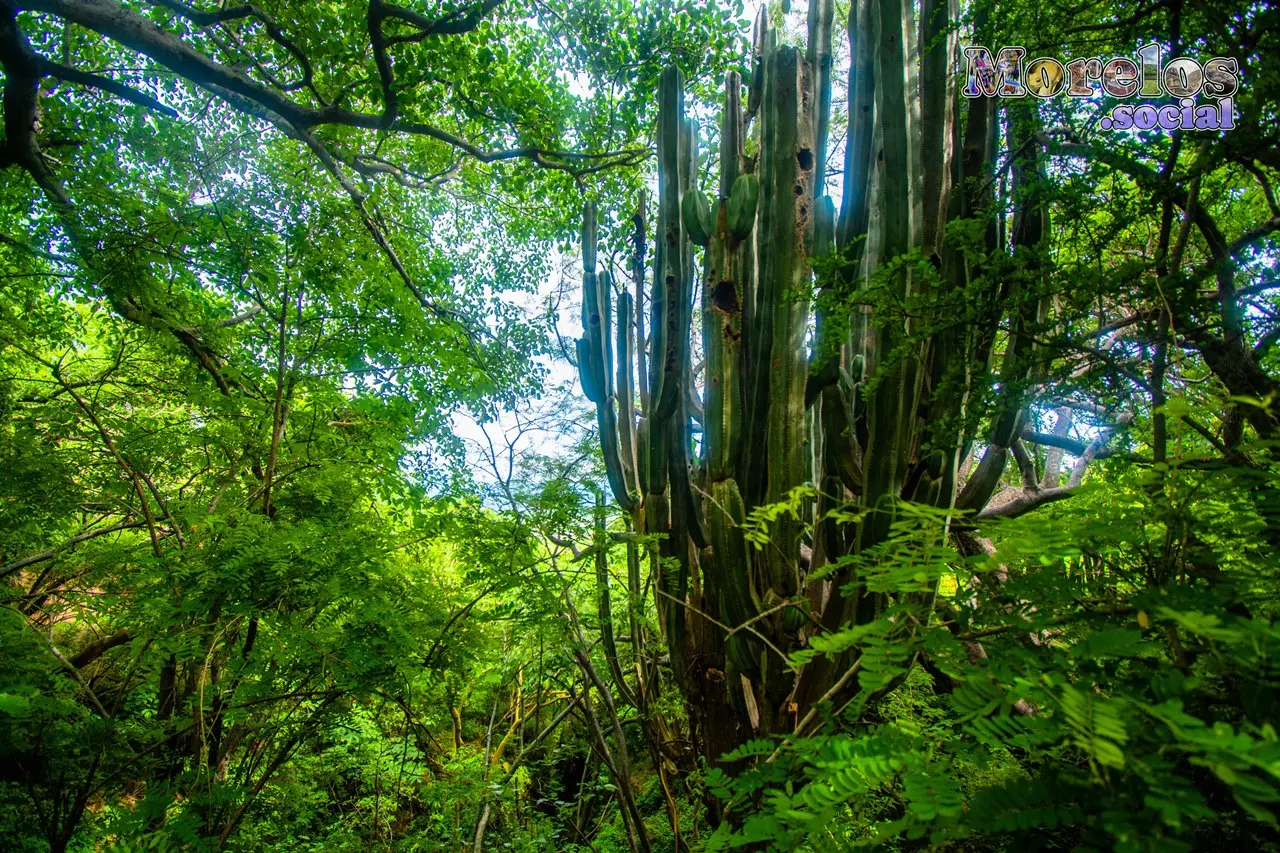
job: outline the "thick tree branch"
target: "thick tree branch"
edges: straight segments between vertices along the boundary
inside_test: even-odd
[[[1035,467],[1035,463],[1019,439],[1015,439],[1012,443],[1010,448],[1019,469],[1023,484],[1023,489],[1034,490],[1038,488],[1038,480]]]
[[[0,2],[0,63],[6,74],[4,93],[5,117],[5,139],[0,146],[0,161],[18,165],[30,174],[48,199],[60,224],[86,267],[94,270],[96,251],[81,226],[78,212],[57,176],[49,169],[36,139],[36,130],[39,118],[39,82],[54,65],[35,53],[18,27],[13,6]],[[111,305],[121,317],[136,324],[169,332],[180,341],[214,379],[223,394],[230,394],[231,384],[221,375],[221,358],[191,330],[173,321],[163,309],[142,305],[121,286],[121,272],[96,268],[95,274],[106,291]],[[106,80],[95,77],[95,84]]]
[[[120,629],[112,634],[95,641],[70,658],[69,662],[73,667],[80,669],[101,657],[106,651],[129,642],[133,639],[132,633],[127,629]]]
[[[1076,457],[1083,455],[1088,445],[1083,442],[1056,433],[1045,433],[1032,430],[1028,428],[1023,431],[1021,435],[1022,439],[1031,443],[1067,452]]]
[[[6,3],[0,3],[0,63],[6,76],[3,96],[5,137],[0,146],[0,164],[15,164],[26,170],[56,205],[69,205],[69,200],[61,183],[49,168],[36,140],[36,131],[39,120],[39,81],[42,75],[41,60],[31,49],[17,25],[15,10]]]
[[[299,132],[329,125],[372,130],[389,130],[408,135],[429,137],[453,147],[484,163],[526,158],[546,168],[574,171],[573,164],[634,158],[648,152],[640,150],[581,153],[526,146],[489,150],[427,123],[397,120],[385,126],[384,116],[350,110],[333,105],[316,108],[297,101],[193,49],[174,34],[112,0],[16,0],[16,8],[47,13],[92,30],[151,59],[220,98],[239,111],[270,121],[273,113]]]
[[[1041,488],[1049,488],[1059,485],[1063,448],[1057,447],[1050,447],[1046,454],[1043,476],[1039,484]],[[1065,438],[1073,422],[1074,417],[1072,408],[1066,405],[1061,405],[1055,411],[1055,422],[1052,435],[1056,438]]]
[[[177,13],[196,26],[203,27],[248,18],[256,19],[262,24],[269,37],[292,55],[302,68],[302,78],[294,83],[278,83],[283,91],[292,91],[303,87],[312,88],[313,70],[308,57],[294,42],[285,35],[273,17],[252,4],[224,8],[216,11],[201,11],[179,0],[154,0],[160,5]]]
[[[263,306],[256,306],[241,313],[225,319],[219,322],[219,326],[224,328],[234,326],[247,321],[258,315],[263,310]]]
[[[1072,468],[1066,487],[1041,488],[1036,482],[1034,468],[1028,472],[1026,466],[1030,459],[1019,460],[1024,484],[1023,489],[1007,489],[996,495],[992,502],[977,513],[976,519],[1005,518],[1016,517],[1044,505],[1070,497],[1081,484],[1088,465],[1095,459],[1105,455],[1107,446],[1114,434],[1131,423],[1133,419],[1132,413],[1124,412],[1117,417],[1115,423],[1102,427],[1094,440],[1087,445],[1054,435],[1030,433],[1037,438],[1044,438],[1046,443],[1055,443],[1078,457]],[[1018,458],[1019,443],[1014,441],[1014,458]],[[1025,431],[1022,438],[1028,438]]]
[[[123,530],[144,527],[147,522],[140,520],[131,520],[122,522],[102,528],[97,528],[80,533],[55,548],[35,553],[4,566],[0,568],[0,579],[33,565],[53,559],[63,552],[82,542]]]
[[[1072,487],[1057,487],[1042,489],[1038,488],[1009,491],[1014,492],[1009,500],[996,504],[990,505],[977,514],[977,518],[981,520],[996,518],[1010,518],[1019,516],[1046,504],[1065,499],[1073,495],[1076,490]]]
[[[104,76],[76,69],[40,58],[39,63],[40,70],[45,74],[72,83],[101,90],[131,103],[160,112],[172,118],[178,118],[177,111],[165,105],[151,96]]]
[[[393,37],[389,42],[390,45],[420,41],[431,36],[464,34],[475,29],[485,17],[500,6],[504,0],[482,0],[482,2],[456,10],[438,19],[433,20],[409,9],[392,3],[381,3],[386,16],[398,19],[413,26],[416,31],[410,34]]]
[[[1111,147],[1091,146],[1078,141],[1066,142],[1051,142],[1049,150],[1051,155],[1082,158],[1095,160],[1128,175],[1147,190],[1155,191],[1158,197],[1167,196],[1176,206],[1185,211],[1189,205],[1188,191],[1167,180],[1155,169],[1128,156],[1122,151]],[[1215,255],[1226,251],[1227,243],[1215,221],[1200,205],[1196,205],[1192,213],[1192,219]]]
[[[4,13],[0,42],[0,59],[6,71],[5,98],[6,141],[0,147],[0,164],[15,163],[27,170],[59,209],[60,218],[84,256],[74,210],[61,184],[41,156],[33,134],[38,114],[38,81],[45,73],[55,73],[158,109],[163,105],[114,81],[56,66],[34,53],[17,27],[16,9],[44,12],[97,33],[149,58],[218,97],[233,109],[267,122],[308,147],[353,202],[364,226],[422,308],[462,329],[464,342],[483,369],[485,361],[476,340],[483,332],[452,309],[428,297],[415,281],[365,202],[365,194],[347,178],[339,161],[311,131],[318,127],[335,125],[359,129],[381,130],[434,139],[484,163],[526,158],[540,167],[568,172],[574,176],[640,161],[648,149],[579,153],[530,146],[489,150],[427,123],[398,121],[389,61],[384,48],[397,40],[382,40],[381,19],[390,16],[417,28],[417,36],[469,32],[500,2],[487,0],[432,21],[401,7],[375,0],[370,9],[371,30],[387,107],[381,116],[357,112],[320,101],[320,108],[290,98],[287,91],[298,86],[268,87],[194,49],[175,34],[113,0],[17,0],[0,6]],[[159,308],[141,305],[117,288],[108,288],[114,308],[133,323],[166,328],[189,349],[226,395],[232,386],[221,374],[221,359],[190,330],[166,318]],[[205,13],[179,0],[158,1],[200,27],[245,18],[261,21],[275,41],[286,47],[304,66],[306,84],[311,69],[303,52],[283,35],[272,17],[253,5],[246,5]],[[374,167],[355,167],[368,176]],[[387,169],[403,184],[407,179]]]

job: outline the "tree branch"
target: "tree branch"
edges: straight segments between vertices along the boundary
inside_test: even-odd
[[[69,659],[69,663],[75,668],[80,669],[96,660],[110,649],[130,642],[134,637],[128,629],[121,629],[108,636],[100,639],[92,643]]]
[[[1025,490],[1036,490],[1039,486],[1034,462],[1020,440],[1015,439],[1012,443],[1010,448],[1017,463]]]
[[[1071,497],[1075,492],[1074,487],[1056,487],[1044,489],[1037,488],[1010,491],[1016,492],[1010,499],[1001,503],[990,505],[978,513],[976,517],[981,520],[996,518],[1010,518],[1019,516],[1043,505]]]
[[[163,104],[151,96],[105,76],[83,71],[40,58],[39,67],[44,74],[72,83],[101,90],[131,103],[160,112],[172,118],[178,118],[177,111]]]
[[[289,84],[280,83],[280,88],[284,91],[291,91],[305,87],[312,89],[313,70],[308,57],[292,40],[286,37],[274,18],[254,5],[249,4],[212,11],[201,11],[179,0],[155,0],[158,4],[175,12],[197,26],[205,27],[251,17],[262,23],[269,37],[292,55],[302,67],[302,78],[295,83]]]
[[[104,528],[98,528],[80,533],[55,548],[35,553],[4,566],[0,570],[0,579],[35,564],[53,559],[62,552],[71,548],[80,543],[94,538],[127,529],[145,527],[147,522],[139,520],[123,521]]]
[[[579,153],[528,146],[489,150],[427,123],[398,121],[384,126],[384,116],[358,112],[331,105],[317,108],[302,104],[191,48],[174,34],[112,0],[17,0],[16,7],[51,14],[89,29],[147,57],[214,94],[239,111],[270,121],[273,113],[299,131],[330,125],[372,130],[389,130],[408,135],[429,137],[453,147],[484,163],[526,158],[546,168],[574,171],[571,164],[641,156],[648,150]]]

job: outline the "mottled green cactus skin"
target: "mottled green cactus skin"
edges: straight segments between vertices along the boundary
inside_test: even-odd
[[[804,392],[809,368],[805,338],[809,312],[808,293],[813,231],[813,119],[806,91],[809,84],[807,68],[798,49],[780,46],[768,59],[762,121],[761,190],[758,242],[760,255],[757,328],[757,340],[769,344],[766,352],[762,346],[756,360],[753,389],[758,399],[768,398],[762,442],[758,433],[750,448],[760,448],[764,478],[763,503],[783,502],[791,490],[805,482],[806,410]],[[780,547],[765,549],[766,585],[787,599],[798,591],[797,561],[791,556],[798,548],[800,529],[789,515],[780,520],[775,542]]]
[[[714,227],[710,206],[704,194],[695,188],[684,194],[682,202],[682,216],[687,233],[694,244],[703,247],[707,245],[708,239]]]
[[[740,176],[733,182],[728,204],[728,226],[732,235],[739,240],[746,238],[754,227],[760,189],[759,180],[754,174],[745,174]]]
[[[614,407],[613,366],[613,349],[610,331],[610,311],[612,288],[609,276],[596,273],[596,240],[597,218],[595,205],[589,202],[584,211],[582,232],[583,254],[583,285],[582,318],[584,334],[576,343],[579,374],[585,394],[590,401],[596,404],[598,429],[610,487],[622,508],[630,510],[634,504],[624,473],[618,430],[618,414]]]
[[[626,491],[633,495],[638,495],[640,491],[637,475],[637,440],[634,410],[636,395],[634,380],[634,363],[635,355],[634,340],[631,333],[634,310],[634,301],[630,293],[623,290],[618,299],[616,341],[617,368],[615,386],[618,411],[618,429],[621,464]]]

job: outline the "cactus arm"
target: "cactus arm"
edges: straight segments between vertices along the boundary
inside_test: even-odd
[[[769,345],[767,363],[756,362],[767,377],[767,408],[764,420],[767,452],[764,464],[767,502],[781,501],[804,480],[806,426],[804,393],[808,370],[805,341],[809,304],[809,257],[813,236],[813,126],[807,68],[797,49],[782,46],[770,54],[765,96],[761,172],[759,319],[768,318]],[[784,598],[794,595],[797,587],[796,564],[799,530],[795,522],[789,518],[780,521],[775,544],[766,554],[768,585]]]
[[[843,177],[843,198],[837,229],[837,245],[843,249],[866,233],[869,219],[869,190],[873,151],[872,139],[875,120],[873,32],[871,17],[871,0],[852,0],[849,14],[850,66],[849,75],[848,128]],[[859,242],[850,255],[851,265],[856,268],[866,244]]]
[[[749,122],[758,114],[763,96],[767,50],[767,44],[770,40],[767,3],[761,3],[753,25],[753,41],[751,57],[751,74],[745,120]]]
[[[742,322],[740,299],[742,288],[735,275],[736,252],[728,247],[727,233],[723,230],[714,237],[708,249],[708,261],[704,279],[704,290],[707,294],[704,316],[704,346],[706,351],[704,417],[704,433],[710,481],[719,480],[731,475],[738,459],[741,423],[744,412],[740,377]]]
[[[624,291],[618,297],[616,345],[617,371],[615,386],[615,396],[617,403],[618,431],[623,479],[627,491],[633,493],[639,492],[637,477],[636,429],[633,411],[636,397],[633,378],[634,374],[634,353],[632,332],[633,302],[632,295]]]
[[[697,159],[697,140],[693,119],[682,119],[678,126],[677,183],[673,190],[671,199],[663,198],[663,210],[670,204],[673,218],[662,227],[665,244],[663,286],[666,302],[663,359],[659,366],[663,377],[661,393],[655,394],[655,415],[659,420],[673,416],[684,399],[684,387],[689,367],[690,331],[692,311],[692,248],[689,243],[680,202],[692,191]],[[678,104],[682,113],[682,98]]]
[[[613,339],[613,284],[611,275],[607,272],[601,272],[597,274],[596,303],[600,316],[599,339],[598,345],[602,352],[603,381],[608,396],[612,398],[615,393],[615,369]]]
[[[594,404],[599,404],[604,398],[604,393],[599,380],[592,366],[592,354],[589,342],[586,338],[575,339],[575,350],[577,358],[579,374],[585,397]]]
[[[584,207],[582,231],[583,284],[582,313],[583,336],[577,343],[578,367],[584,391],[589,401],[599,405],[606,398],[608,392],[605,380],[604,351],[600,343],[602,317],[599,306],[599,291],[596,270],[596,212],[594,202],[589,201]]]
[[[705,568],[722,620],[731,627],[738,627],[761,610],[759,600],[750,582],[750,557],[740,526],[745,515],[744,505],[735,481],[730,478],[709,483],[708,522],[711,558]],[[726,650],[731,664],[740,673],[754,679],[762,677],[759,665],[760,644],[743,631],[726,639]]]
[[[729,233],[730,196],[739,176],[743,119],[739,94],[741,86],[739,76],[731,71],[726,77],[724,113],[722,119],[720,162],[720,202],[717,207],[716,229],[707,248],[703,282],[704,305],[703,334],[706,364],[705,369],[704,433],[708,463],[708,479],[713,482],[730,476],[737,459],[742,409],[740,384],[743,282],[742,256],[745,250],[740,241]]]
[[[676,558],[681,567],[687,564],[687,543],[681,541],[678,547],[671,530],[672,509],[669,488],[669,470],[674,438],[671,412],[663,413],[661,402],[669,393],[667,383],[678,384],[682,376],[673,376],[666,370],[669,348],[675,343],[670,340],[678,299],[685,241],[680,212],[681,172],[687,173],[687,164],[682,164],[684,124],[683,109],[683,77],[678,68],[669,65],[661,72],[658,100],[658,201],[653,276],[650,299],[650,332],[648,354],[648,408],[637,429],[641,455],[640,480],[644,498],[646,532],[666,537],[650,554],[650,573],[655,582],[655,605],[665,632],[673,664],[684,658],[684,608],[681,603],[679,569],[673,577],[666,558]]]
[[[597,420],[603,457],[610,489],[621,508],[629,513],[635,507],[635,502],[628,487],[619,446],[618,424],[613,403],[609,397],[605,397],[603,401],[597,404]]]
[[[906,103],[909,176],[908,186],[909,210],[909,245],[915,247],[921,246],[923,207],[922,155],[921,146],[922,135],[920,109],[920,88],[918,28],[915,24],[914,0],[904,6],[904,17],[902,21],[902,41],[907,58],[904,62],[905,78],[904,98]]]
[[[909,130],[903,24],[906,14],[902,0],[878,0],[880,24],[877,45],[880,127],[883,138],[883,169],[880,176],[882,246],[880,258],[887,261],[907,253],[911,239],[911,188]],[[915,414],[916,372],[912,361],[906,358],[880,366],[879,380],[869,409],[867,446],[864,459],[865,503],[880,510],[870,515],[859,531],[863,549],[887,537],[893,518],[891,503],[900,496],[905,480]],[[876,355],[881,358],[893,352],[906,330],[881,322],[872,331]],[[905,270],[897,271],[890,285],[896,297],[905,299],[911,286]]]
[[[742,80],[739,72],[731,71],[726,74],[725,85],[725,100],[721,124],[720,153],[719,197],[722,204],[728,200],[734,183],[742,172],[742,160],[745,131],[745,125],[741,101]]]
[[[696,397],[692,379],[692,366],[690,357],[693,302],[693,247],[686,239],[684,248],[677,317],[677,325],[672,331],[673,340],[678,344],[673,350],[672,372],[680,379],[674,383],[668,375],[668,386],[679,395],[672,412],[673,429],[669,451],[672,514],[672,540],[680,565],[677,596],[682,599],[688,591],[691,563],[687,543],[691,542],[697,551],[706,546],[706,533],[701,511],[701,501],[694,496],[692,485],[693,420]],[[696,123],[691,117],[684,122],[681,190],[685,198],[698,191],[693,187],[697,174],[698,151]]]
[[[649,410],[647,347],[644,331],[644,283],[645,279],[646,227],[644,196],[642,192],[637,209],[633,217],[632,250],[632,268],[634,292],[634,321],[635,325],[634,348],[636,363],[636,378],[641,414],[647,414]]]
[[[813,80],[814,128],[814,196],[818,197],[826,194],[825,184],[827,151],[831,109],[832,77],[833,62],[832,49],[834,6],[833,0],[810,0],[808,12],[808,37],[806,58],[810,67]]]
[[[596,210],[594,202],[589,201],[584,208],[582,232],[583,290],[582,308],[584,335],[577,343],[579,373],[586,397],[596,405],[597,422],[602,453],[610,489],[621,507],[628,512],[635,506],[624,476],[619,446],[618,424],[613,402],[612,349],[610,330],[611,283],[607,274],[596,275]]]
[[[952,108],[956,93],[955,75],[949,72],[955,65],[957,44],[949,25],[955,14],[955,0],[923,0],[919,25],[920,75],[920,107],[923,226],[921,243],[927,253],[939,255],[951,184],[951,168],[950,157],[954,114]]]
[[[623,675],[618,658],[613,622],[608,564],[608,542],[605,526],[605,510],[603,493],[596,493],[594,536],[594,562],[597,586],[597,609],[603,646],[609,671],[615,682],[618,695],[626,704],[635,704],[631,692]]]
[[[583,279],[582,317],[583,335],[586,345],[588,357],[585,364],[579,363],[579,370],[589,375],[589,381],[601,399],[589,398],[598,404],[612,394],[611,357],[611,348],[609,344],[609,301],[603,296],[610,289],[607,280],[602,282],[596,270],[597,251],[596,246],[597,227],[595,202],[589,200],[584,207],[582,233]],[[588,383],[584,379],[584,388]]]
[[[678,298],[684,251],[684,236],[680,210],[681,172],[688,169],[681,162],[681,138],[684,133],[683,102],[683,76],[678,69],[670,66],[662,70],[659,89],[658,148],[658,215],[654,278],[651,301],[650,396],[655,415],[659,420],[669,416],[674,409],[675,392],[666,390],[667,379],[681,380],[679,375],[672,376],[667,364],[671,348],[677,344],[670,339],[674,312],[678,311]],[[651,478],[655,479],[656,468],[651,461]]]
[[[844,503],[844,488],[853,489],[852,483],[840,478],[841,466],[849,468],[854,454],[849,428],[850,413],[844,404],[838,386],[840,353],[838,329],[833,329],[830,317],[831,306],[822,306],[817,315],[817,333],[818,343],[815,354],[824,372],[834,374],[812,401],[817,405],[811,413],[812,425],[813,482],[817,485],[819,494],[814,507],[815,536],[810,566],[811,572],[843,555],[842,535],[837,522],[824,518],[829,510]],[[828,195],[818,197],[814,256],[821,257],[831,252],[834,246],[835,217],[834,204]],[[806,405],[810,405],[810,388],[820,377],[810,376],[806,385]]]
[[[868,42],[869,22],[868,0],[852,0],[848,20],[850,48],[848,127],[843,175],[843,199],[838,221],[834,223],[833,246],[844,250],[843,262],[837,276],[845,282],[856,279],[865,243],[854,239],[866,231],[868,222],[868,199],[874,96],[871,69],[871,50]],[[826,148],[830,114],[830,68],[831,10],[818,8],[824,3],[815,0],[810,16],[810,56],[824,63],[818,106],[820,111],[816,131],[818,154],[817,160],[818,176],[825,175]],[[823,391],[837,380],[843,346],[842,333],[847,325],[822,315],[832,307],[819,306],[817,345],[806,394],[806,405],[812,405]],[[820,198],[824,188],[814,187]],[[825,55],[821,55],[820,47],[825,47]],[[828,254],[829,249],[815,254]]]

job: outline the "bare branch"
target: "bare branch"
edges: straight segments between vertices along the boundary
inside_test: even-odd
[[[247,321],[259,314],[263,310],[262,306],[256,306],[241,313],[220,321],[219,326],[224,328],[234,326]]]
[[[1016,517],[1044,505],[1070,497],[1076,492],[1073,487],[1055,487],[1046,489],[1008,490],[1013,493],[1010,499],[984,508],[976,517],[981,520],[1000,517],[1007,518]]]
[[[1046,454],[1043,477],[1040,482],[1040,488],[1049,488],[1059,485],[1063,448],[1054,446],[1049,449]],[[1074,418],[1072,408],[1066,405],[1061,405],[1055,411],[1056,418],[1052,435],[1056,438],[1066,438]]]
[[[1031,433],[1036,437],[1071,445],[1067,450],[1078,456],[1065,487],[1040,488],[1035,482],[1034,471],[1029,474],[1024,470],[1023,475],[1024,489],[1007,489],[996,495],[992,502],[976,514],[976,519],[1005,518],[1016,517],[1044,505],[1070,497],[1081,484],[1087,467],[1094,459],[1104,455],[1108,444],[1115,433],[1132,422],[1133,414],[1126,412],[1120,414],[1114,423],[1101,428],[1096,438],[1088,446],[1054,435]],[[1014,454],[1016,458],[1018,442],[1014,442]],[[1028,439],[1025,430],[1022,438]]]
[[[1125,18],[1093,24],[1080,25],[1063,30],[1063,35],[1100,30],[1111,31],[1132,25],[1150,16],[1159,10],[1169,5],[1170,0],[1159,0],[1151,5],[1140,9]]]

